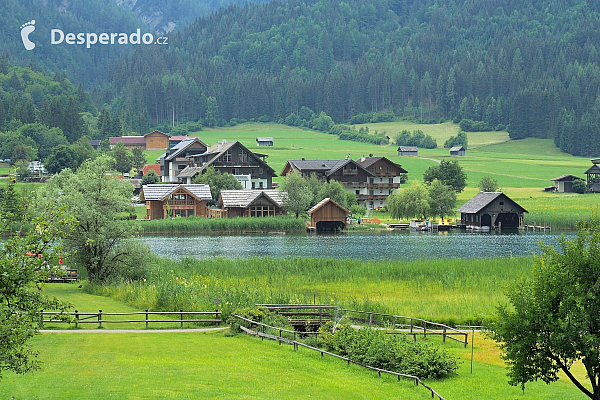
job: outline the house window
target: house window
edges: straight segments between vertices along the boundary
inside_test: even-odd
[[[252,182],[252,188],[254,191],[255,187],[255,182]]]
[[[358,195],[360,195],[360,190],[355,190],[355,194]]]
[[[237,169],[234,168],[231,170],[231,174],[236,175],[237,175]]]
[[[389,178],[389,184],[393,184],[393,178]]]
[[[259,168],[259,175],[262,175],[263,173],[263,168]]]
[[[248,155],[246,151],[240,148],[239,151],[239,161],[243,163],[247,163],[248,161]]]
[[[259,188],[262,189],[263,189],[263,182],[261,182],[263,181],[259,182]]]
[[[186,194],[174,194],[173,197],[174,200],[186,200]]]
[[[190,217],[194,216],[194,209],[188,209],[187,212],[187,216]]]
[[[373,178],[369,178],[369,184],[373,184],[374,183],[374,179]]]
[[[504,203],[505,202],[501,201],[500,200],[499,205],[503,206],[501,205],[504,205]]]
[[[232,162],[232,157],[231,150],[227,150],[222,156],[223,162],[228,163]]]

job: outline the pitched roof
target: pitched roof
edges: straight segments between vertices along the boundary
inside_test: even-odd
[[[142,171],[144,176],[146,176],[150,170],[154,170],[156,173],[156,174],[160,176],[160,164],[147,164],[142,167]]]
[[[371,166],[378,161],[382,160],[382,159],[387,161],[387,162],[396,166],[400,169],[402,173],[407,173],[407,171],[403,169],[401,165],[393,162],[385,157],[380,156],[378,157],[363,157],[358,160],[356,162],[364,168],[367,169]]]
[[[173,159],[183,152],[194,143],[201,143],[204,147],[208,147],[198,138],[188,138],[176,144],[171,150],[167,156],[167,153],[163,154],[164,159],[168,161]]]
[[[238,145],[248,153],[248,155],[259,157],[256,159],[261,166],[271,171],[273,176],[277,176],[273,168],[269,166],[266,162],[260,159],[260,157],[267,156],[262,154],[256,153],[251,151],[240,142],[238,141],[228,142],[224,140],[214,145],[210,146],[205,153],[199,155],[212,156],[212,158],[199,167],[186,167],[177,177],[192,177],[201,172],[216,161],[217,161],[220,156],[236,145]],[[185,175],[181,175],[185,170]]]
[[[101,140],[90,139],[89,141],[90,145],[98,147],[99,145],[100,147],[101,141]]]
[[[594,164],[593,166],[588,169],[585,173],[586,174],[599,174],[600,172],[600,166],[599,168],[598,164]]]
[[[568,175],[563,175],[549,180],[554,181],[572,181],[577,179],[582,180],[584,179],[570,174],[566,174]]]
[[[307,214],[311,215],[326,204],[330,202],[346,212],[346,214],[350,214],[350,211],[336,202],[330,198],[325,198],[322,200],[310,209],[307,212]]]
[[[156,200],[161,201],[181,187],[182,187],[192,195],[201,200],[211,200],[212,198],[209,185],[201,184],[150,184],[148,185],[143,185],[142,190],[143,199],[146,201]]]
[[[525,212],[528,212],[524,208],[519,205],[503,193],[501,192],[479,192],[479,193],[458,209],[457,212],[466,213],[472,214],[480,211],[489,204],[499,197],[503,196],[504,197],[519,207]]]
[[[398,149],[398,151],[407,152],[416,152],[418,151],[418,147],[416,146],[399,146]]]
[[[121,137],[110,137],[109,140],[110,145],[115,145],[119,142],[121,142],[125,145],[136,146],[145,146],[146,142],[146,140],[144,136],[123,136]]]
[[[451,153],[452,152],[456,151],[467,150],[463,147],[465,146],[454,146],[450,148]]]
[[[373,175],[371,173],[358,163],[350,159],[343,159],[341,160],[288,160],[288,162],[292,168],[301,171],[320,171],[325,172],[327,176],[332,174],[344,166],[350,163],[356,164],[358,168],[365,170],[369,175]]]
[[[169,137],[169,135],[159,130],[155,130],[153,131],[148,133],[143,136],[145,137],[149,135],[157,133],[167,137]]]
[[[274,142],[273,137],[257,137],[256,140],[258,142],[265,141]]]
[[[282,207],[283,201],[286,194],[279,190],[222,190],[220,194],[220,201],[223,205],[224,208],[240,207],[244,208],[248,207],[259,198],[264,196],[273,202],[277,207]]]

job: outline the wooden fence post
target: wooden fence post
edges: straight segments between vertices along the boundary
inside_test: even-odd
[[[102,328],[102,310],[99,310],[98,317],[99,328]]]
[[[40,313],[40,327],[43,328],[44,324],[44,316],[43,312],[45,311],[41,310]]]
[[[373,319],[373,314],[371,311],[369,318],[369,325],[370,329],[372,327]]]
[[[150,310],[146,309],[145,312],[145,326],[147,330],[149,326],[149,318],[148,311]]]
[[[444,327],[443,330],[443,343],[447,342],[446,341],[446,327]]]
[[[79,317],[78,310],[75,310],[75,325],[77,329],[78,327]]]

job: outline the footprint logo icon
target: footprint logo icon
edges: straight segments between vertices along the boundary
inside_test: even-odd
[[[24,24],[20,27],[21,31],[21,35],[24,46],[26,50],[33,50],[35,47],[35,43],[29,40],[29,34],[33,32],[35,29],[35,20],[31,20],[31,21]]]

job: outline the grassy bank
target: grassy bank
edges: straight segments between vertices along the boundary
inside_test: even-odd
[[[453,324],[479,324],[494,312],[496,305],[506,300],[503,294],[504,286],[515,277],[530,272],[531,257],[516,258],[400,261],[364,261],[347,259],[295,258],[276,259],[266,258],[234,259],[184,260],[155,259],[146,281],[99,286],[86,285],[86,289],[91,293],[114,297],[140,309],[169,310],[207,310],[214,308],[215,299],[219,299],[225,315],[237,308],[262,303],[330,303],[350,308],[400,314]]]
[[[280,216],[276,217],[266,217],[262,218],[250,217],[209,219],[210,218],[197,217],[166,219],[146,221],[132,221],[132,223],[139,224],[142,233],[151,234],[205,233],[244,232],[297,232],[306,230],[304,220],[286,216]]]

